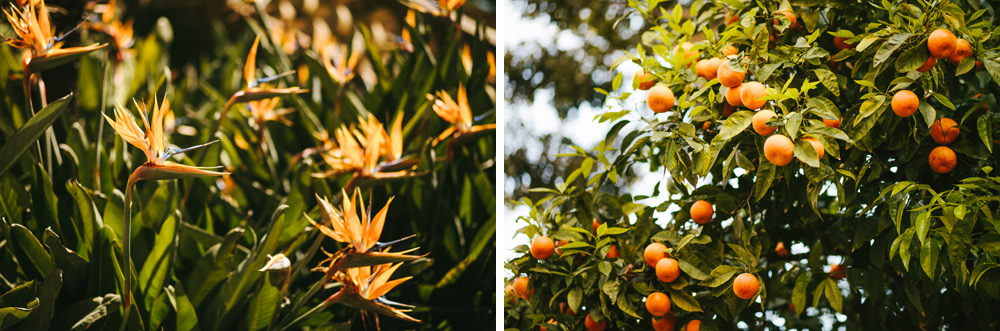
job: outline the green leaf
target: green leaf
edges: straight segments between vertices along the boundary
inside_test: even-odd
[[[52,257],[42,245],[38,239],[25,227],[19,224],[13,224],[10,231],[11,235],[10,242],[15,255],[20,263],[22,268],[33,278],[42,278],[49,274],[56,268]]]
[[[807,270],[803,270],[796,279],[791,300],[794,306],[796,315],[802,314],[806,307],[806,291],[809,283],[812,277],[812,273]]]
[[[741,270],[734,266],[725,265],[721,265],[712,270],[712,271],[708,277],[700,282],[699,285],[709,287],[717,287],[721,285],[725,284],[735,275]]]
[[[929,103],[925,102],[920,102],[918,105],[918,111],[922,116],[924,121],[928,129],[932,126],[935,121],[937,116],[936,111]]]
[[[701,312],[703,311],[698,301],[692,296],[687,292],[683,290],[678,290],[671,288],[666,288],[670,295],[671,303],[677,307],[685,311],[692,312]]]
[[[874,57],[873,66],[877,66],[879,65],[889,58],[890,55],[904,43],[908,38],[913,35],[910,33],[905,32],[901,33],[898,33],[889,38],[876,52]]]
[[[738,111],[729,116],[724,123],[718,135],[722,141],[727,142],[737,135],[741,133],[752,124],[752,117],[754,113],[749,111]]]
[[[247,316],[248,330],[260,330],[268,327],[271,321],[274,311],[279,309],[278,302],[279,289],[280,283],[274,285],[275,279],[271,276],[277,274],[273,272],[264,272],[264,276],[259,288],[250,303],[249,315]],[[190,326],[194,328],[196,324]],[[192,315],[195,315],[192,309]]]
[[[903,52],[895,61],[895,70],[898,72],[907,72],[916,70],[922,66],[927,61],[930,56],[930,54],[925,44],[920,43]]]
[[[66,183],[67,191],[71,193],[76,201],[79,218],[74,218],[68,223],[73,225],[77,239],[77,248],[80,255],[85,258],[90,255],[90,251],[93,245],[94,231],[94,227],[100,227],[103,223],[95,205],[89,194],[84,189],[78,181],[74,180]]]
[[[149,253],[139,272],[139,288],[142,292],[147,306],[151,306],[163,287],[163,283],[171,269],[172,262],[174,258],[174,241],[177,236],[177,223],[180,222],[180,212],[178,211],[171,215],[164,221]]]
[[[904,267],[907,272],[909,267],[908,263],[911,255],[910,250],[911,242],[913,235],[913,228],[909,228],[899,238],[900,242],[898,250],[899,250],[899,255],[902,261]]]
[[[993,79],[996,84],[1000,84],[1000,52],[995,50],[991,50],[986,52],[982,57],[982,61],[987,71]]]
[[[836,96],[840,96],[839,83],[837,79],[836,74],[829,70],[820,68],[822,69],[815,69],[814,72],[817,76],[820,83],[829,90]]]
[[[939,93],[934,92],[932,95],[937,101],[946,107],[954,111],[956,109],[953,103],[945,96]]]
[[[582,288],[578,287],[573,287],[568,291],[567,296],[567,303],[570,309],[575,312],[580,311],[579,309],[581,305],[583,293],[582,292]]]
[[[841,313],[843,312],[843,295],[836,283],[832,278],[826,278],[820,286],[824,288],[824,295],[827,299],[833,309]]]
[[[74,94],[70,94],[50,103],[30,119],[11,136],[7,138],[5,143],[0,149],[0,155],[4,155],[0,160],[0,174],[3,174],[12,165],[16,162],[19,158],[45,131],[56,120],[68,109],[69,102]]]
[[[800,139],[794,143],[793,151],[796,158],[810,166],[816,168],[820,166],[818,155],[816,151],[808,141]]]
[[[920,243],[924,243],[928,232],[930,228],[930,224],[932,220],[929,215],[929,212],[922,212],[917,215],[915,219],[915,226],[917,235]]]
[[[856,126],[863,120],[868,117],[874,115],[880,109],[881,109],[886,99],[886,95],[880,94],[866,100],[861,104],[858,116],[856,116],[852,125]]]
[[[756,196],[755,200],[760,201],[768,191],[775,176],[776,170],[776,166],[768,161],[764,158],[761,158],[761,163],[758,169],[754,185],[754,189]]]
[[[48,330],[55,311],[55,302],[62,286],[62,270],[55,269],[46,275],[39,289],[38,294],[39,304],[23,322],[23,325],[29,325],[33,328],[40,330]]]
[[[680,270],[692,278],[699,281],[704,280],[710,276],[707,274],[702,270],[696,266],[687,261],[682,259],[677,259]]]
[[[977,126],[978,134],[982,141],[985,145],[990,153],[993,153],[992,148],[993,144],[992,139],[992,131],[990,128],[990,121],[989,116],[983,115],[978,118],[976,122]]]
[[[80,301],[65,309],[59,310],[59,316],[52,322],[56,323],[52,326],[54,329],[77,330],[82,330],[86,329],[95,323],[113,312],[117,312],[121,304],[120,296],[116,294],[111,293]]]
[[[938,258],[940,250],[942,244],[941,239],[934,238],[923,242],[920,252],[920,263],[922,268],[925,273],[931,280],[935,280],[935,269],[938,263]]]

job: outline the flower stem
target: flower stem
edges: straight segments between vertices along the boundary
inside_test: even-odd
[[[143,168],[140,165],[130,176],[127,183],[124,201],[124,208],[123,253],[122,262],[124,278],[124,305],[125,309],[121,328],[124,328],[127,323],[131,306],[131,277],[130,252],[131,220],[131,202],[133,189],[138,179],[138,175]]]

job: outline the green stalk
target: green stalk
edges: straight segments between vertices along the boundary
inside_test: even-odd
[[[124,330],[128,320],[131,306],[131,267],[130,262],[131,206],[131,201],[133,189],[138,179],[138,175],[144,166],[139,166],[130,176],[127,183],[124,201],[124,216],[123,253],[122,262],[124,277],[124,303],[125,309],[120,330]]]
[[[280,330],[285,330],[289,327],[295,324],[309,316],[318,311],[326,308],[337,302],[344,293],[343,289],[342,289],[311,309],[305,313],[299,316],[286,325],[282,326]]]

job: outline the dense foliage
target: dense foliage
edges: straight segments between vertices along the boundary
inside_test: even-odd
[[[650,24],[638,44],[615,64],[631,61],[642,66],[656,84],[669,88],[669,106],[663,88],[641,88],[642,78],[629,80],[618,72],[607,95],[607,112],[595,120],[614,123],[604,142],[591,151],[580,149],[567,157],[581,160],[555,187],[534,189],[543,198],[517,201],[530,208],[519,231],[534,239],[547,236],[557,243],[554,257],[535,258],[536,245],[516,248],[525,255],[504,264],[514,274],[505,301],[506,328],[601,329],[647,330],[655,320],[682,327],[697,319],[706,329],[823,328],[843,326],[868,329],[998,328],[995,317],[1000,311],[1000,263],[1000,179],[998,172],[996,93],[1000,92],[1000,33],[995,5],[987,1],[696,1],[687,7],[656,1],[629,1],[634,11]],[[681,271],[677,279],[665,283],[648,261],[652,243],[663,243]],[[609,193],[610,183],[633,179],[639,166],[659,175],[641,179],[657,183],[652,192],[618,195]],[[942,57],[937,29],[944,29],[967,42],[969,54]],[[649,295],[666,292],[673,307],[665,318],[653,318]],[[744,90],[727,99],[727,92],[753,82],[764,85],[762,98]],[[703,199],[713,207],[707,223],[704,219]],[[735,85],[730,71],[746,73]],[[776,113],[771,118],[755,119],[768,111]],[[933,51],[939,57],[927,69]],[[946,135],[957,130],[954,141]]]
[[[8,41],[0,49],[0,293],[0,329],[314,329],[474,329],[493,325],[495,261],[495,61],[495,31],[483,11],[461,1],[344,4],[305,1],[249,1],[205,2],[201,8],[178,2],[94,2],[22,0],[5,2],[0,32]]]

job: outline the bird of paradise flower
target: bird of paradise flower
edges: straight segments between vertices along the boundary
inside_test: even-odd
[[[409,321],[418,322],[420,321],[405,314],[408,310],[398,309],[388,304],[407,307],[387,300],[382,297],[395,287],[412,277],[405,277],[389,281],[393,273],[400,267],[403,262],[421,257],[407,254],[417,248],[401,252],[387,252],[382,249],[401,240],[385,243],[378,243],[393,197],[389,199],[385,206],[373,216],[370,211],[357,207],[365,204],[357,188],[351,197],[342,189],[341,205],[338,209],[326,199],[317,195],[324,224],[320,224],[306,216],[308,221],[324,235],[337,241],[349,244],[345,248],[334,253],[323,252],[329,257],[312,270],[324,272],[324,279],[314,288],[319,288],[334,279],[345,286],[305,314],[292,321],[290,325],[314,312],[338,303],[351,307]]]
[[[449,143],[449,159],[452,154],[453,148],[457,145],[463,143],[486,133],[493,132],[496,127],[496,123],[477,125],[473,125],[476,119],[473,118],[465,87],[460,83],[458,88],[457,101],[450,96],[446,91],[438,91],[436,96],[428,94],[427,98],[434,101],[433,109],[437,115],[453,125],[446,129],[437,137],[432,141],[432,145],[436,145],[445,139],[451,137],[452,139]],[[480,115],[480,119],[487,115]]]
[[[154,100],[151,115],[147,107],[136,102],[145,130],[140,129],[135,120],[125,108],[120,105],[116,106],[113,120],[105,114],[105,118],[120,137],[126,142],[143,151],[147,161],[136,168],[129,177],[126,185],[124,205],[124,233],[123,258],[125,319],[127,319],[131,301],[130,229],[131,225],[131,205],[132,191],[137,181],[144,180],[160,180],[227,175],[227,172],[210,171],[209,168],[190,166],[168,161],[171,156],[179,154],[208,145],[209,143],[182,149],[167,148],[163,130],[163,122],[170,105],[168,99],[164,99],[162,104]]]
[[[27,49],[22,54],[22,64],[24,68],[26,78],[32,74],[55,67],[73,60],[85,54],[105,46],[106,44],[94,44],[89,46],[62,48],[64,35],[55,36],[51,22],[49,12],[43,0],[29,0],[22,9],[12,3],[9,11],[5,8],[3,12],[19,39],[7,39],[7,43],[15,47]]]
[[[320,138],[324,147],[321,156],[331,170],[318,176],[330,176],[345,173],[351,173],[355,174],[345,187],[352,187],[366,181],[372,180],[391,179],[418,176],[422,174],[413,171],[418,161],[415,157],[403,157],[403,147],[402,116],[397,116],[392,125],[391,132],[387,132],[375,116],[371,114],[360,116],[357,124],[344,125],[336,130],[332,139],[327,136],[321,134]]]

